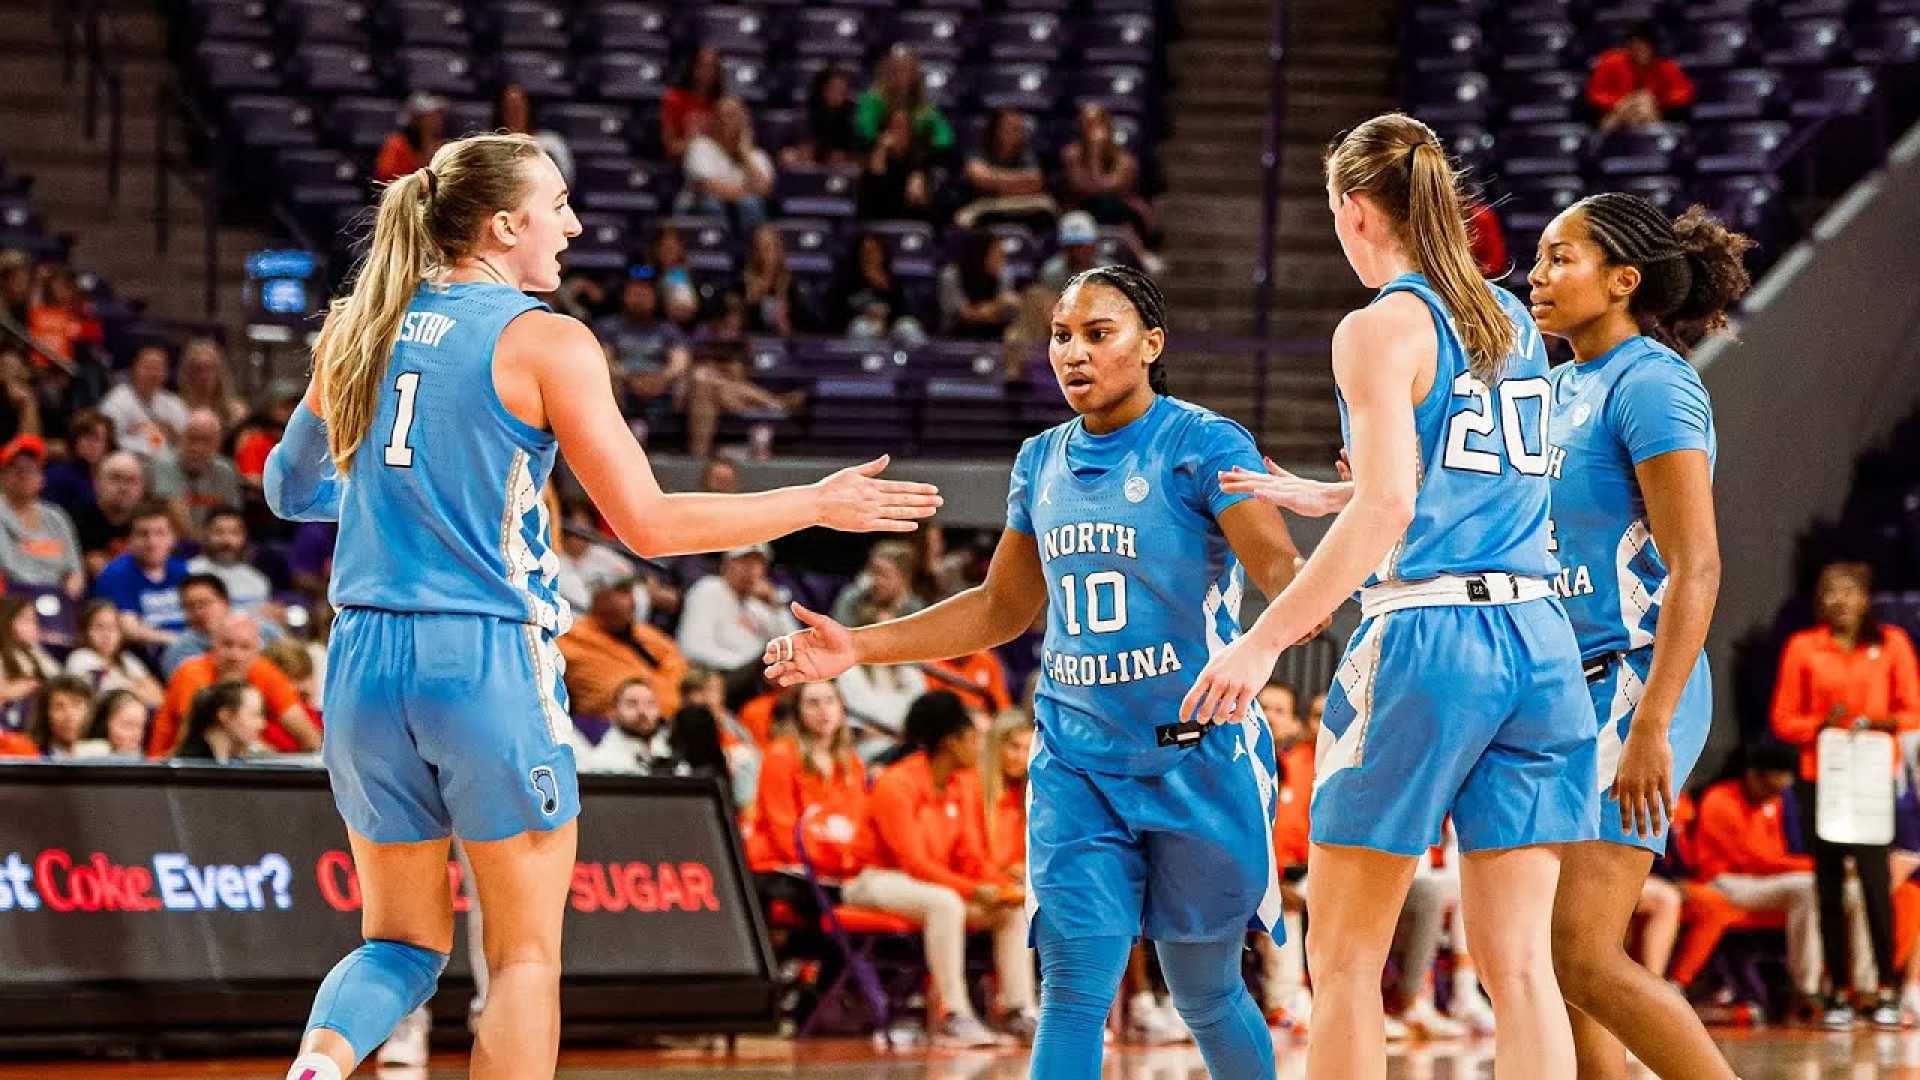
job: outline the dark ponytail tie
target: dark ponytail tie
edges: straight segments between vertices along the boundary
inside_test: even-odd
[[[435,197],[437,185],[437,176],[430,167],[424,167],[415,172],[422,182],[421,203],[429,203]]]

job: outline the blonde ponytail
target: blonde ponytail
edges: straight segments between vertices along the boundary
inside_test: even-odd
[[[445,143],[427,167],[393,180],[382,192],[367,254],[359,267],[350,293],[332,301],[314,347],[314,368],[335,467],[344,476],[371,427],[399,327],[421,283],[440,274],[471,251],[490,215],[519,205],[531,183],[522,163],[543,152],[531,137],[523,135],[481,135]]]
[[[1337,194],[1365,194],[1393,219],[1397,234],[1416,267],[1447,306],[1474,374],[1489,385],[1498,380],[1505,357],[1516,348],[1517,330],[1474,263],[1457,177],[1433,132],[1423,122],[1401,113],[1388,113],[1370,119],[1334,142],[1325,161],[1328,180]]]

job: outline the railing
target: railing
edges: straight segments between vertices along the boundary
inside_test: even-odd
[[[83,136],[90,142],[98,136],[103,95],[108,148],[106,185],[110,201],[118,204],[123,142],[123,61],[101,0],[54,0],[50,8],[53,26],[61,47],[63,83],[71,87],[77,75],[83,79]]]
[[[1263,137],[1263,201],[1259,253],[1254,275],[1254,336],[1258,341],[1255,368],[1256,374],[1254,432],[1257,441],[1266,439],[1269,356],[1265,340],[1269,336],[1274,295],[1273,273],[1284,160],[1283,121],[1285,114],[1285,83],[1284,66],[1287,25],[1286,0],[1270,0],[1270,34],[1268,46],[1269,80],[1268,108]]]
[[[171,79],[161,86],[155,116],[154,164],[154,214],[156,251],[164,255],[170,244],[174,173],[176,167],[184,177],[192,176],[192,140],[197,137],[207,156],[199,186],[204,237],[203,300],[205,314],[211,318],[218,312],[219,218],[222,179],[226,162],[225,141],[192,101]]]
[[[4,308],[0,308],[0,337],[10,338],[37,357],[40,362],[71,377],[75,374],[73,365],[49,351],[22,326],[8,315]]]

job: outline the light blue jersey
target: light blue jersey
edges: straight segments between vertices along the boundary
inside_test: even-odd
[[[1540,333],[1517,297],[1489,285],[1518,331],[1516,350],[1502,361],[1500,382],[1490,389],[1471,370],[1448,308],[1422,275],[1409,272],[1384,285],[1375,301],[1403,290],[1422,298],[1434,316],[1438,344],[1432,389],[1415,409],[1419,477],[1414,519],[1368,583],[1419,581],[1443,575],[1499,572],[1538,577],[1551,577],[1558,568],[1549,550],[1549,463],[1552,453],[1547,434],[1548,360]],[[1343,439],[1350,443],[1347,405],[1339,398]]]
[[[558,560],[550,547],[548,514],[540,494],[554,463],[557,444],[552,434],[529,427],[507,411],[496,393],[492,374],[495,344],[513,318],[547,306],[517,290],[490,282],[421,285],[401,327],[367,437],[354,458],[342,492],[330,600],[338,608],[361,607],[400,613],[466,613],[530,624],[557,636],[565,631],[570,608],[557,595]]]
[[[1116,432],[1094,436],[1076,419],[1026,440],[1013,467],[1008,500],[1008,527],[1035,536],[1048,586],[1049,609],[1036,702],[1036,722],[1048,749],[1076,768],[1133,775],[1158,774],[1172,768],[1180,753],[1157,743],[1156,728],[1179,722],[1178,706],[1209,657],[1239,634],[1237,614],[1244,587],[1241,569],[1216,519],[1220,513],[1246,497],[1221,491],[1216,473],[1235,466],[1262,472],[1262,459],[1249,433],[1238,424],[1181,400],[1161,396],[1144,415]]]
[[[1600,817],[1602,839],[1661,852],[1666,848],[1665,829],[1651,838],[1628,835],[1619,826],[1619,807],[1609,794],[1651,668],[1655,632],[1669,572],[1655,546],[1635,468],[1647,459],[1678,450],[1704,450],[1712,467],[1718,452],[1710,399],[1688,361],[1652,339],[1636,335],[1590,362],[1563,364],[1548,376],[1553,389],[1551,435],[1556,450],[1552,470],[1554,543],[1562,568],[1554,586],[1565,601],[1587,670],[1599,727],[1595,775],[1603,798]],[[1668,726],[1676,788],[1682,786],[1704,747],[1712,722],[1711,674],[1704,651],[1696,660]]]

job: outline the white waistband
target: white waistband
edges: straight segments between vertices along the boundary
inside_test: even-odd
[[[1369,618],[1393,611],[1414,607],[1501,605],[1531,601],[1549,596],[1553,590],[1545,578],[1515,576],[1504,572],[1468,575],[1448,575],[1420,581],[1386,583],[1362,589],[1360,600],[1364,616]]]

